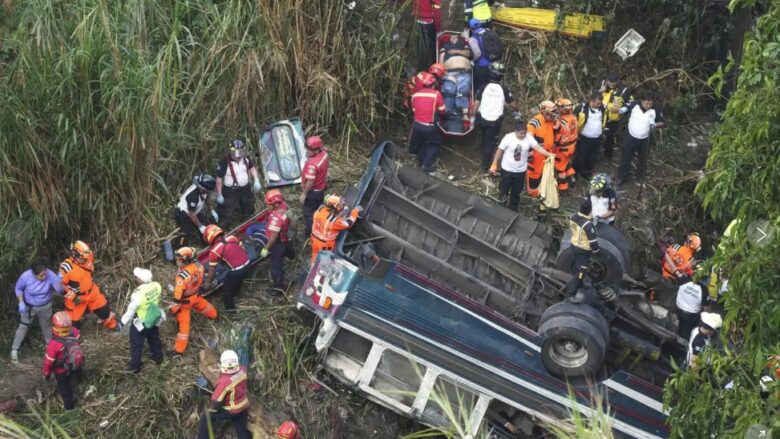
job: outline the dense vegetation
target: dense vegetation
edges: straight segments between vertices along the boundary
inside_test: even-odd
[[[718,247],[712,262],[729,280],[729,290],[725,298],[724,352],[711,355],[706,365],[694,371],[679,374],[668,383],[667,402],[672,408],[671,422],[675,437],[705,437],[711,433],[717,437],[741,437],[751,425],[759,424],[777,431],[780,426],[780,387],[777,381],[769,385],[768,396],[761,397],[759,380],[762,375],[773,373],[765,369],[770,355],[780,353],[780,242],[775,233],[765,240],[755,226],[767,221],[761,227],[765,233],[780,227],[780,196],[775,185],[780,178],[780,89],[780,3],[773,2],[768,12],[759,18],[754,31],[744,42],[744,57],[740,66],[737,90],[730,98],[721,123],[712,137],[713,145],[707,162],[706,176],[696,188],[706,209],[716,219],[726,223],[734,219],[738,221],[733,234]],[[722,86],[724,70],[712,77],[716,86]],[[731,7],[735,9],[751,2],[733,1]],[[734,389],[725,389],[726,384],[733,381]],[[726,70],[738,68],[733,64]]]
[[[3,42],[0,63],[0,162],[4,173],[0,182],[0,247],[26,249],[22,255],[4,251],[0,259],[0,272],[13,272],[40,253],[59,249],[78,236],[95,243],[98,249],[122,250],[138,244],[138,230],[151,239],[162,233],[154,225],[167,219],[165,209],[196,170],[209,170],[231,136],[244,136],[253,142],[263,124],[297,114],[310,130],[327,131],[339,137],[325,139],[333,145],[370,132],[386,117],[398,98],[393,85],[400,76],[401,48],[393,36],[397,16],[380,3],[364,3],[354,8],[324,0],[269,1],[149,1],[79,0],[71,2],[32,0],[13,3],[14,9],[6,24],[16,23]]]

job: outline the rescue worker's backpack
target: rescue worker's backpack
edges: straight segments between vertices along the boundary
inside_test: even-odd
[[[74,337],[56,337],[56,340],[63,344],[61,351],[63,354],[61,360],[61,366],[68,372],[72,372],[82,368],[84,363],[84,355],[79,341]]]
[[[482,44],[481,50],[483,51],[482,56],[492,63],[493,62],[501,60],[503,56],[503,45],[497,33],[491,29],[485,29],[480,39]]]

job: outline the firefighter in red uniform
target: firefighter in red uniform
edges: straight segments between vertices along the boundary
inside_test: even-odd
[[[321,250],[333,250],[335,246],[338,235],[341,231],[351,228],[354,224],[363,208],[359,206],[351,210],[348,217],[345,218],[342,214],[345,207],[343,200],[338,196],[332,195],[326,199],[325,203],[315,214],[311,238],[312,246],[312,251],[311,264],[313,264],[318,254]]]
[[[229,421],[234,428],[238,439],[251,439],[252,435],[248,428],[248,411],[250,404],[247,393],[248,375],[245,367],[240,365],[237,353],[231,350],[226,350],[221,354],[219,366],[220,374],[211,397],[211,405],[206,416],[201,416],[197,439],[205,439],[216,437],[214,433],[218,431],[216,421]]]
[[[291,219],[288,215],[288,206],[285,201],[284,196],[278,189],[272,189],[265,193],[265,202],[270,211],[267,217],[267,224],[266,231],[267,243],[261,251],[261,256],[264,258],[270,256],[270,266],[271,278],[273,282],[273,288],[268,290],[271,295],[282,295],[285,289],[284,282],[284,257],[294,258],[294,253],[292,247],[288,245],[290,240],[289,233],[291,226]]]
[[[576,143],[578,139],[578,121],[576,116],[572,114],[573,104],[569,99],[558,99],[556,102],[556,107],[559,113],[559,118],[556,122],[555,133],[555,142],[553,150],[555,157],[555,168],[559,191],[564,191],[569,189],[570,184],[574,179],[574,169],[571,162],[575,152]]]
[[[79,328],[84,313],[88,310],[92,312],[98,317],[105,328],[113,330],[117,329],[117,322],[114,313],[110,310],[108,302],[93,279],[94,261],[94,254],[86,243],[77,240],[71,247],[71,255],[62,262],[59,269],[65,291],[65,306],[74,327]]]
[[[419,72],[405,84],[404,108],[410,108],[410,100],[411,96],[424,88],[423,80],[425,72]],[[437,81],[435,88],[438,89],[442,79],[446,72],[446,69],[444,65],[440,63],[435,63],[430,66],[427,72],[435,76]]]
[[[176,319],[179,327],[173,354],[178,355],[184,354],[188,345],[190,331],[191,309],[212,320],[216,319],[218,315],[216,308],[200,295],[200,288],[204,279],[204,268],[195,257],[195,250],[191,247],[182,247],[177,251],[176,260],[179,271],[176,277],[173,298],[174,304],[170,306],[169,311]]]
[[[419,61],[419,65],[420,70],[435,62],[436,56],[436,43],[437,35],[441,30],[441,0],[414,0],[412,12],[415,18],[420,32]]]
[[[543,101],[540,105],[540,112],[531,119],[528,124],[528,131],[535,139],[539,145],[549,152],[553,152],[555,137],[554,129],[558,116],[557,110],[555,104],[550,101]],[[539,187],[546,157],[540,154],[532,154],[532,158],[529,161],[527,172],[527,190],[530,196],[537,197],[539,194]]]
[[[432,172],[433,165],[439,153],[442,141],[442,136],[436,124],[437,116],[444,113],[446,109],[443,97],[439,91],[433,88],[436,81],[432,74],[425,72],[423,79],[424,88],[411,96],[411,104],[414,115],[414,122],[410,142],[410,152],[417,155],[418,162],[425,172]]]
[[[226,310],[235,310],[234,297],[239,291],[242,284],[249,271],[250,261],[239,238],[233,235],[225,235],[220,227],[212,224],[206,227],[203,234],[205,241],[210,245],[209,256],[209,266],[203,283],[208,289],[215,280],[217,265],[223,260],[228,271],[222,282],[222,292],[223,302]]]
[[[318,136],[311,136],[306,141],[306,152],[308,158],[304,165],[303,172],[302,193],[300,197],[300,202],[302,206],[305,230],[304,231],[304,236],[310,236],[312,227],[312,220],[314,213],[320,206],[323,202],[327,185],[327,179],[329,164],[329,159],[327,151],[323,147],[322,139]]]

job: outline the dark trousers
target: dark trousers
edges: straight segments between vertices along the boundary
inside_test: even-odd
[[[492,162],[493,157],[497,146],[499,133],[500,133],[503,117],[499,117],[496,121],[489,121],[482,119],[481,114],[478,119],[478,126],[480,127],[482,134],[482,156],[481,165],[483,169],[487,170]]]
[[[585,276],[588,274],[589,270],[591,251],[582,249],[577,247],[573,247],[574,257],[574,263],[572,267],[572,273],[573,277],[571,281],[567,284],[566,289],[567,293],[572,297],[583,284]]]
[[[427,71],[430,65],[436,62],[436,43],[437,33],[433,23],[419,23],[418,21],[417,25],[420,33],[418,67],[418,71]]]
[[[218,207],[218,212],[220,216],[220,224],[225,228],[230,228],[230,226],[245,220],[255,212],[255,198],[250,183],[245,186],[239,187],[230,187],[224,186],[222,192],[224,199],[224,204]],[[237,208],[241,218],[236,219],[235,216]]]
[[[503,202],[505,201],[508,195],[508,208],[514,211],[518,210],[520,195],[524,189],[526,174],[525,172],[511,172],[501,169],[500,175],[499,191]]]
[[[607,160],[611,160],[613,156],[613,153],[616,136],[619,128],[619,121],[612,121],[606,123],[603,131],[604,139],[604,150],[605,156]]]
[[[163,360],[162,345],[159,333],[159,328],[156,326],[152,328],[145,328],[140,332],[133,323],[129,323],[130,327],[129,338],[131,359],[130,357],[129,370],[135,373],[141,371],[142,357],[144,346],[144,341],[148,342],[153,360],[158,364],[161,364]]]
[[[82,372],[79,370],[74,372],[56,373],[54,374],[56,383],[56,387],[62,398],[65,410],[72,410],[75,406],[75,388],[74,375],[78,375]]]
[[[678,318],[678,329],[677,334],[681,337],[686,340],[690,340],[691,331],[699,325],[700,319],[700,314],[696,313],[690,313],[677,309],[676,314]]]
[[[249,266],[236,270],[232,270],[227,273],[222,284],[222,296],[224,305],[227,310],[235,310],[235,305],[234,298],[239,292],[245,278],[249,271]]]
[[[292,259],[295,253],[294,249],[286,242],[277,241],[270,249],[269,257],[270,261],[269,265],[273,287],[277,289],[284,289],[284,261],[285,257]]]
[[[597,160],[601,139],[599,138],[591,138],[580,136],[577,145],[575,155],[574,166],[576,174],[582,178],[587,179],[591,177]]]
[[[221,409],[215,412],[209,412],[208,417],[205,415],[201,416],[197,439],[208,439],[209,437],[217,437],[214,425],[218,422],[225,421],[229,421],[232,425],[236,432],[238,439],[251,439],[252,436],[247,427],[248,410],[245,410],[237,414],[231,414],[224,410]],[[209,436],[208,422],[210,417],[213,436]]]
[[[639,154],[639,160],[637,164],[636,177],[639,179],[643,178],[649,156],[650,138],[642,139],[637,139],[627,133],[622,149],[618,174],[618,178],[624,180],[629,178],[631,169],[631,163],[635,154]]]
[[[481,66],[477,65],[473,67],[473,88],[475,91],[480,89],[480,88],[488,83],[490,78],[488,66]]]
[[[180,229],[180,236],[172,243],[175,250],[183,246],[199,246],[204,243],[202,235],[196,226],[185,212],[177,210],[176,220],[177,224]],[[201,212],[201,213],[197,215],[202,224],[208,224],[209,222],[205,214]]]
[[[319,191],[310,190],[307,194],[302,207],[305,228],[304,233],[305,240],[310,237],[313,223],[313,215],[323,203],[325,194],[325,190]]]
[[[410,152],[416,154],[418,162],[423,169],[427,172],[432,171],[434,163],[439,154],[442,141],[442,135],[439,130],[435,125],[426,125],[415,122],[413,126],[410,143]]]

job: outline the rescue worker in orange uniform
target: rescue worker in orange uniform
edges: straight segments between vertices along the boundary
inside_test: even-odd
[[[338,235],[341,231],[351,228],[354,224],[358,217],[359,213],[363,210],[361,206],[354,207],[346,218],[342,214],[346,206],[340,196],[331,195],[326,198],[324,205],[320,207],[315,214],[311,236],[312,250],[311,264],[313,264],[318,254],[321,250],[333,250],[335,246]]]
[[[169,308],[170,314],[174,315],[178,324],[178,330],[172,354],[181,355],[185,353],[189,340],[191,314],[189,310],[193,309],[207,318],[213,320],[219,316],[215,307],[199,294],[205,275],[204,266],[195,258],[195,250],[191,247],[181,247],[176,254],[176,264],[180,268],[175,280],[173,303]]]
[[[676,282],[679,277],[686,276],[690,277],[693,275],[694,261],[694,255],[701,249],[701,239],[697,233],[692,233],[687,236],[685,243],[682,246],[677,244],[672,245],[667,248],[662,261],[662,273],[664,278]]]
[[[558,117],[558,112],[555,104],[550,101],[543,101],[539,107],[539,113],[532,118],[528,123],[528,132],[532,135],[539,145],[543,147],[547,152],[552,152],[555,144],[555,128]],[[539,187],[546,157],[541,154],[532,154],[527,169],[527,190],[529,194],[534,197],[539,196]]]
[[[65,292],[65,306],[74,327],[80,328],[81,320],[84,314],[88,310],[96,315],[105,328],[113,330],[119,330],[114,312],[110,310],[108,301],[101,292],[97,284],[93,282],[94,260],[94,255],[89,246],[82,241],[77,241],[71,245],[71,256],[65,259],[60,265],[59,270]]]
[[[556,107],[559,113],[559,117],[556,124],[555,135],[555,142],[553,150],[555,157],[555,168],[559,191],[564,191],[569,189],[570,185],[574,180],[573,158],[575,151],[578,138],[578,121],[576,116],[572,114],[573,108],[573,103],[568,99],[563,98],[556,101]]]

